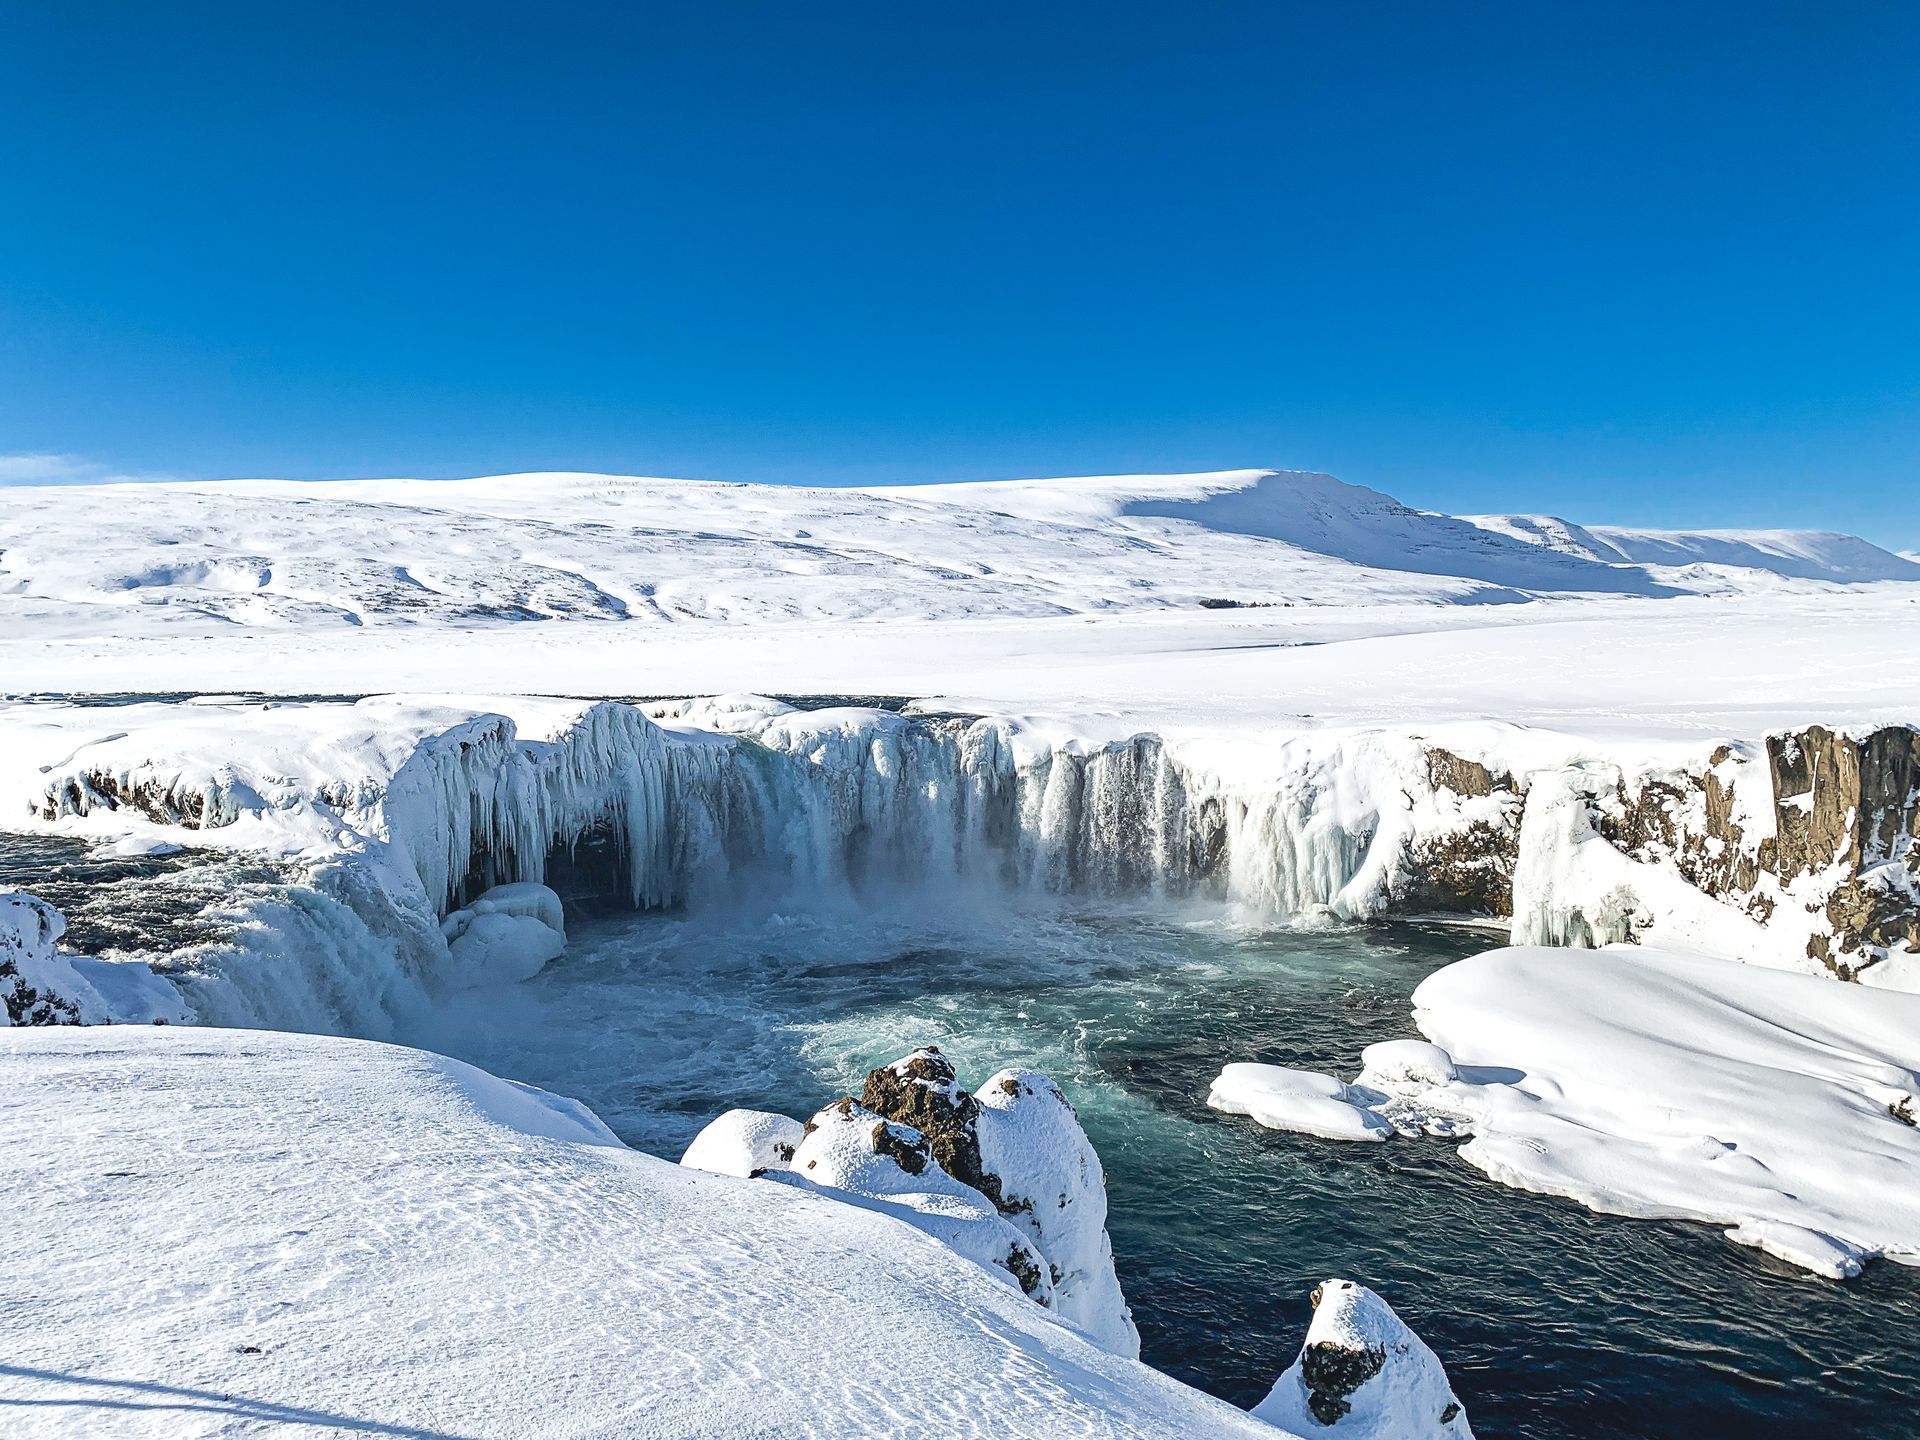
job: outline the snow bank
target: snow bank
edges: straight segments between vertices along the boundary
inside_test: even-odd
[[[1370,1046],[1362,1075],[1352,1086],[1275,1067],[1228,1066],[1215,1092],[1233,1097],[1248,1088],[1233,1072],[1273,1071],[1297,1087],[1338,1087],[1318,1103],[1343,1112],[1347,1127],[1472,1137],[1461,1155],[1502,1184],[1571,1198],[1605,1214],[1703,1221],[1727,1227],[1729,1237],[1831,1278],[1852,1276],[1873,1256],[1920,1264],[1920,1128],[1920,999],[1691,955],[1618,945],[1597,952],[1507,948],[1457,963],[1428,978],[1415,993],[1416,1021],[1432,1041]],[[1289,1108],[1241,1107],[1261,1124],[1339,1139],[1339,1126]]]
[[[1328,1279],[1312,1291],[1313,1316],[1299,1359],[1279,1379],[1270,1393],[1251,1413],[1297,1435],[1330,1434],[1355,1440],[1472,1440],[1473,1433],[1461,1403],[1453,1395],[1441,1361],[1376,1293],[1351,1281]]]
[[[1273,1435],[1263,1423],[1091,1342],[1007,1285],[907,1225],[816,1193],[680,1168],[621,1147],[582,1107],[421,1052],[366,1042],[201,1028],[114,1027],[0,1031],[0,1132],[8,1135],[8,1216],[0,1231],[0,1271],[33,1278],[33,1305],[0,1309],[0,1399],[20,1440],[96,1432],[170,1439],[269,1423],[436,1434],[755,1437],[813,1430],[828,1416],[835,1436],[1140,1437]]]
[[[1227,1065],[1213,1083],[1206,1101],[1210,1107],[1231,1114],[1245,1115],[1264,1127],[1294,1131],[1336,1140],[1383,1141],[1392,1132],[1389,1124],[1353,1098],[1348,1086],[1325,1074],[1265,1064],[1237,1063]]]

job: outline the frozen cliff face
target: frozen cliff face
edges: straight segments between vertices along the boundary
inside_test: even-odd
[[[1473,1433],[1462,1405],[1453,1394],[1440,1360],[1375,1292],[1348,1280],[1328,1279],[1312,1291],[1313,1315],[1299,1359],[1279,1379],[1270,1393],[1251,1413],[1298,1437],[1329,1433],[1344,1440],[1470,1440]]]
[[[500,948],[471,943],[455,956],[438,924],[494,887],[536,883],[589,903],[700,908],[761,890],[802,901],[896,889],[1003,888],[1036,895],[1199,898],[1266,916],[1320,914],[1343,920],[1441,912],[1507,919],[1514,942],[1581,946],[1633,939],[1907,989],[1920,985],[1920,792],[1914,730],[1896,727],[1853,738],[1817,728],[1689,757],[1669,745],[1597,759],[1591,743],[1505,725],[1455,726],[1435,735],[1329,728],[1228,745],[1137,734],[1093,738],[1029,720],[910,717],[856,707],[803,711],[759,696],[652,705],[502,698],[497,712],[449,702],[122,707],[108,735],[82,707],[34,707],[19,764],[0,770],[22,815],[91,837],[269,852],[305,877],[272,916],[248,917],[246,957],[214,957],[181,978],[197,1011],[216,1022],[387,1034],[391,1016],[445,988],[495,976]]]
[[[1618,940],[1650,941],[1900,988],[1920,986],[1920,730],[1896,725],[1853,736],[1816,726],[1767,738],[1763,745],[1721,746],[1696,766],[1633,776],[1598,761],[1530,776],[1515,876],[1513,941],[1525,944],[1598,944]]]
[[[897,1215],[979,1262],[1012,1276],[1027,1294],[1081,1328],[1110,1353],[1137,1358],[1141,1342],[1113,1269],[1103,1168],[1066,1098],[1048,1076],[1031,1070],[1002,1070],[970,1094],[940,1051],[929,1046],[869,1073],[860,1100],[848,1097],[822,1110],[803,1128],[784,1117],[746,1110],[727,1111],[701,1131],[680,1161],[684,1166],[830,1188]]]

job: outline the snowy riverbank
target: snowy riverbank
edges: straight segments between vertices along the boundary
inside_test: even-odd
[[[1355,1081],[1259,1064],[1229,1065],[1216,1082],[1209,1103],[1265,1125],[1334,1140],[1384,1140],[1393,1134],[1468,1137],[1462,1157],[1505,1185],[1569,1197],[1606,1214],[1699,1221],[1727,1227],[1728,1237],[1832,1279],[1853,1276],[1875,1256],[1920,1265],[1920,1128],[1920,997],[1888,994],[1688,955],[1620,945],[1595,952],[1507,948],[1457,963],[1428,978],[1414,993],[1415,1021],[1432,1043],[1388,1042],[1371,1047]]]

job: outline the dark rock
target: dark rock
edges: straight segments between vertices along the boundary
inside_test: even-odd
[[[859,1102],[873,1113],[912,1128],[924,1137],[932,1156],[950,1176],[986,1195],[999,1208],[1004,1208],[999,1177],[984,1171],[977,1135],[978,1103],[960,1084],[953,1066],[936,1047],[924,1047],[898,1062],[870,1071]]]
[[[1305,1347],[1302,1354],[1301,1373],[1308,1392],[1308,1404],[1314,1415],[1324,1424],[1331,1425],[1350,1412],[1351,1404],[1347,1397],[1380,1372],[1385,1362],[1385,1349],[1375,1347],[1353,1349],[1326,1342],[1316,1342]]]

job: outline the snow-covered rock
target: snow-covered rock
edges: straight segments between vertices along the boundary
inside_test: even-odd
[[[1090,1332],[1104,1348],[1119,1354],[1138,1355],[1141,1341],[1117,1279],[1108,1229],[1104,1170],[1069,1101],[1049,1076],[1029,1069],[1005,1069],[992,1076],[974,1093],[978,1108],[977,1130],[982,1173],[996,1178],[1001,1212],[1027,1233],[1048,1262],[1056,1312]]]
[[[757,1178],[768,1171],[789,1169],[806,1132],[802,1123],[784,1115],[747,1109],[736,1109],[725,1112],[701,1129],[678,1162],[689,1167],[742,1178]]]
[[[844,1098],[814,1115],[794,1142],[798,1124],[780,1116],[741,1110],[726,1112],[702,1130],[681,1160],[683,1165],[831,1189],[857,1202],[885,1209],[977,1262],[1012,1277],[1029,1296],[1080,1327],[1111,1353],[1137,1357],[1141,1342],[1113,1267],[1103,1167],[1067,1099],[1048,1076],[1032,1070],[1003,1069],[970,1094],[938,1048],[926,1047],[869,1073],[860,1099]]]
[[[0,1122],[8,1187],[0,1272],[30,1282],[32,1303],[0,1306],[0,1405],[10,1440],[65,1440],[79,1432],[158,1440],[294,1422],[317,1431],[376,1429],[521,1440],[558,1435],[760,1437],[827,1428],[841,1440],[890,1440],[909,1435],[1045,1440],[1080,1434],[1131,1440],[1273,1436],[1262,1422],[1091,1341],[983,1270],[913,1228],[814,1188],[743,1181],[670,1164],[624,1148],[583,1106],[414,1049],[334,1038],[193,1027],[123,1026],[0,1031]],[[893,1361],[910,1344],[911,1375]]]
[[[1427,978],[1414,993],[1417,1024],[1434,1042],[1402,1041],[1370,1046],[1354,1086],[1266,1066],[1228,1066],[1214,1093],[1248,1089],[1235,1072],[1246,1072],[1283,1095],[1280,1102],[1237,1107],[1263,1125],[1335,1139],[1382,1139],[1389,1133],[1470,1136],[1461,1156],[1503,1184],[1572,1198],[1606,1214],[1704,1221],[1724,1227],[1730,1238],[1830,1278],[1852,1277],[1873,1256],[1920,1264],[1920,1127],[1920,999],[1693,955],[1616,945],[1599,951],[1505,949],[1458,962]],[[1346,1123],[1347,1133],[1294,1096],[1303,1093]]]
[[[458,985],[491,984],[529,979],[566,949],[564,912],[559,896],[545,885],[525,881],[492,886],[463,909],[451,912],[440,925],[453,962],[450,978]]]
[[[65,930],[65,920],[55,908],[36,897],[19,892],[0,892],[0,995],[9,1025],[80,1024],[79,996],[91,998],[90,991],[54,949]]]
[[[1007,1279],[1043,1308],[1054,1305],[1054,1289],[1048,1262],[1023,1233],[1009,1224],[989,1198],[946,1173],[921,1132],[876,1114],[848,1097],[822,1110],[809,1121],[788,1169],[767,1172],[767,1178],[821,1188],[853,1203],[896,1217],[934,1237],[954,1252]]]
[[[57,946],[66,929],[65,919],[53,905],[22,891],[0,891],[0,1023],[17,1026],[123,1023],[182,1022],[191,1015],[174,988],[138,961],[119,962],[63,952]]]
[[[1328,1433],[1343,1440],[1471,1440],[1473,1433],[1464,1409],[1452,1391],[1440,1360],[1379,1295],[1355,1282],[1330,1278],[1312,1291],[1313,1316],[1300,1355],[1252,1414],[1300,1437]]]

